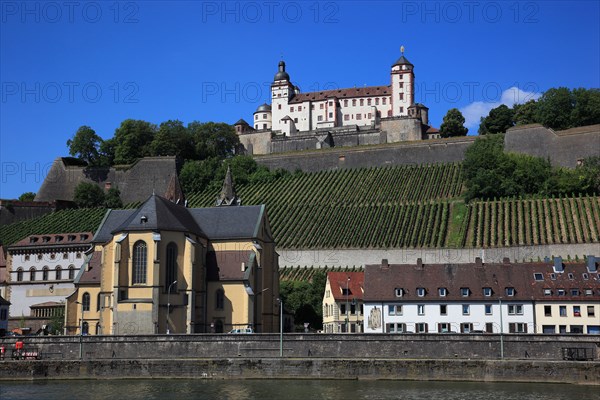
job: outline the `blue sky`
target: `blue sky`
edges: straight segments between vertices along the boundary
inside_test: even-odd
[[[527,100],[554,86],[600,88],[600,7],[598,1],[563,2],[559,1],[459,1],[437,2],[409,1],[334,1],[164,2],[160,1],[30,2],[0,1],[0,198],[14,198],[27,191],[37,192],[54,158],[68,155],[66,142],[82,124],[91,126],[101,136],[109,139],[124,118],[142,119],[158,124],[169,119],[231,122],[244,118],[249,121],[255,108],[269,98],[269,86],[281,57],[286,61],[288,74],[303,92],[325,89],[389,84],[389,69],[400,54],[400,45],[405,45],[405,56],[415,65],[416,100],[430,107],[430,122],[438,128],[446,111],[455,106],[464,112],[471,135],[476,133],[478,119],[496,105]]]

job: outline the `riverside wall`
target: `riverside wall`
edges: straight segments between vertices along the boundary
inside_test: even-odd
[[[394,264],[415,263],[418,258],[422,259],[423,263],[473,263],[476,257],[481,257],[484,262],[501,262],[506,257],[515,262],[543,260],[545,257],[560,256],[565,260],[577,257],[582,260],[584,256],[591,255],[600,256],[600,243],[587,243],[585,244],[564,244],[491,248],[452,248],[430,249],[423,248],[391,249],[304,249],[300,250],[290,249],[277,249],[280,267],[296,267],[301,266],[326,267],[363,267],[368,264],[379,264],[383,258]]]
[[[278,358],[249,359],[244,358],[158,360],[152,359],[136,360],[60,361],[55,360],[0,362],[0,380],[97,379],[175,378],[218,379],[357,379],[470,381],[489,382],[566,383],[572,384],[600,385],[600,363],[596,362],[465,360],[364,359]]]

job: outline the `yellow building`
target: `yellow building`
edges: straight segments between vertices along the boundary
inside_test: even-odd
[[[279,319],[277,298],[279,294],[278,259],[264,206],[239,206],[228,174],[229,183],[225,187],[218,204],[222,207],[202,208],[186,208],[154,194],[136,210],[108,210],[93,240],[93,249],[76,280],[76,292],[67,298],[67,332],[90,334],[137,334],[226,332],[235,328],[251,328],[256,332],[277,332]]]
[[[363,305],[364,283],[364,272],[328,272],[323,301],[323,333],[356,333],[363,332]]]

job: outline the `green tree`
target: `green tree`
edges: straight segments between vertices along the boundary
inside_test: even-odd
[[[191,137],[181,121],[177,120],[170,120],[165,122],[161,123],[150,145],[152,155],[157,156],[177,156],[183,159],[190,159],[194,157],[193,145]]]
[[[466,151],[463,166],[466,187],[465,200],[468,201],[475,198],[480,198],[501,197],[505,192],[507,188],[502,187],[503,177],[513,173],[515,167],[513,162],[504,154],[504,136],[500,134],[478,137],[474,142]]]
[[[74,196],[74,200],[78,207],[83,208],[91,208],[100,207],[104,205],[105,196],[103,191],[98,185],[91,183],[86,182],[82,182],[76,186]]]
[[[118,188],[110,188],[107,192],[104,197],[104,206],[107,208],[116,209],[121,208],[123,207],[123,203],[120,197],[120,192]]]
[[[571,126],[573,127],[600,124],[600,89],[595,88],[593,89],[578,88],[573,90],[572,94],[574,102],[574,106],[571,115]]]
[[[547,127],[557,130],[561,130],[566,129],[572,126],[572,115],[574,111],[574,96],[568,88],[564,87],[557,88],[551,88],[542,95],[538,101],[537,117],[540,123]]]
[[[191,137],[195,152],[194,159],[201,160],[212,157],[216,157],[222,159],[232,156],[239,145],[239,139],[232,126],[224,123],[209,122],[205,123],[195,121],[188,124],[188,132]]]
[[[129,119],[122,122],[119,128],[116,129],[113,139],[115,152],[114,162],[117,164],[128,164],[132,163],[138,159],[147,156],[151,154],[151,144],[156,131],[156,126],[146,121]]]
[[[538,103],[533,99],[523,104],[516,104],[513,106],[514,112],[514,119],[515,125],[525,125],[529,124],[538,123],[537,115],[537,111]]]
[[[102,142],[99,149],[100,155],[99,159],[98,166],[109,167],[114,164],[116,143],[114,138],[106,140]]]
[[[466,136],[468,129],[464,127],[465,119],[461,112],[457,108],[453,108],[448,110],[447,114],[443,117],[443,121],[440,127],[440,132],[442,137]]]
[[[60,310],[62,311],[56,314],[51,317],[50,322],[48,329],[49,333],[53,335],[63,335],[64,331],[64,310]]]
[[[285,281],[280,283],[280,295],[283,300],[285,308],[294,315],[294,319],[296,323],[296,330],[300,331],[304,330],[304,323],[308,322],[313,330],[322,329],[322,302],[325,288],[326,278],[326,273],[319,271],[313,275],[311,282],[301,281]]]
[[[215,179],[215,174],[221,164],[220,160],[216,156],[202,161],[190,160],[186,161],[180,172],[179,177],[182,188],[184,192],[189,194],[201,191],[207,188]],[[216,183],[211,186],[215,189],[219,187]],[[237,181],[236,177],[233,178]]]
[[[36,195],[36,193],[32,192],[26,192],[22,194],[21,194],[18,199],[19,201],[28,202],[34,201],[34,199]]]
[[[478,132],[481,135],[490,134],[505,133],[507,129],[508,129],[514,125],[513,121],[514,111],[510,108],[503,104],[489,111],[488,116],[481,118],[480,125]]]
[[[75,156],[91,165],[96,165],[99,160],[99,150],[102,143],[102,138],[99,137],[93,129],[88,126],[81,126],[74,135],[73,138],[67,141],[67,145],[69,148],[69,153],[71,156]]]

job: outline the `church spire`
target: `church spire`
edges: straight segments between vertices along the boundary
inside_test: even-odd
[[[235,188],[231,172],[230,167],[228,166],[222,189],[220,194],[217,198],[216,202],[216,206],[220,206],[241,205],[241,200],[236,196]]]

